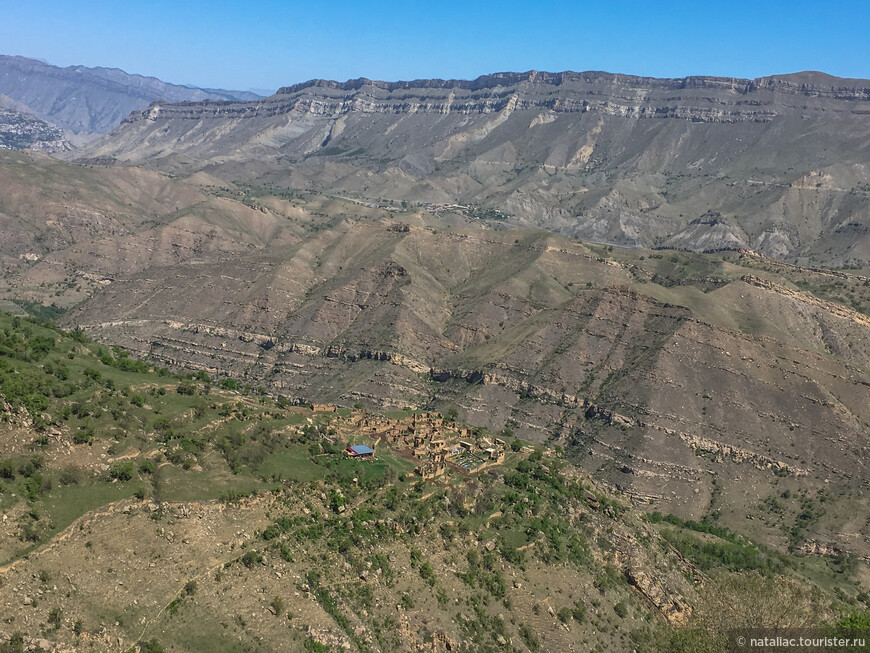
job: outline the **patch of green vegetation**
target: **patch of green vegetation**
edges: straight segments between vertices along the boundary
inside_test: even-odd
[[[662,535],[674,548],[705,572],[721,567],[733,572],[746,571],[758,571],[764,573],[782,574],[791,564],[786,556],[769,551],[753,544],[729,530],[714,524],[706,522],[685,521],[673,515],[664,516],[660,513],[655,512],[648,516],[648,520],[653,523],[666,523],[678,528],[661,530]],[[704,534],[709,537],[702,538],[691,534],[691,532]]]
[[[790,549],[795,549],[804,540],[806,531],[817,522],[820,517],[824,514],[825,510],[810,497],[805,496],[800,499],[800,510],[795,519],[795,522],[788,532]]]
[[[298,481],[312,481],[324,478],[328,474],[328,470],[323,466],[312,461],[310,454],[307,450],[282,449],[268,455],[255,469],[256,473],[266,479],[278,479]]]
[[[45,512],[50,515],[53,526],[48,535],[64,529],[77,518],[86,513],[112,502],[131,497],[141,487],[141,483],[105,483],[93,478],[80,485],[65,486],[62,491],[54,491],[40,502]]]
[[[303,646],[305,651],[309,653],[329,653],[329,647],[319,642],[312,638],[307,638],[304,642]]]
[[[0,460],[0,476],[7,491],[0,493],[0,505],[8,509],[16,496],[24,498],[39,516],[22,524],[23,552],[68,525],[81,515],[107,503],[133,496],[163,500],[206,500],[229,494],[249,494],[252,490],[270,487],[255,467],[271,453],[300,443],[282,441],[276,430],[301,421],[298,415],[270,400],[255,399],[235,391],[212,392],[211,379],[203,372],[178,375],[130,356],[126,351],[94,344],[81,331],[66,333],[50,324],[0,313],[0,398],[13,412],[0,413],[2,421],[29,421],[37,434],[30,450],[51,452],[57,444],[44,433],[50,429],[79,449],[86,459],[104,450],[110,458],[125,452],[123,459],[110,463],[106,472],[96,470],[97,457],[88,467],[44,467],[42,455],[18,453]],[[296,450],[296,462],[305,461],[305,474],[310,477],[315,466]],[[217,431],[206,427],[226,416],[231,420]],[[142,451],[159,447],[157,457],[145,458]],[[279,476],[281,461],[275,461],[269,475]],[[291,479],[303,465],[288,463]],[[223,459],[215,456],[215,443]]]
[[[11,300],[34,318],[41,323],[52,323],[66,311],[54,305],[48,305],[17,299]]]
[[[520,636],[530,651],[534,652],[540,650],[541,646],[537,633],[527,624],[524,623],[519,626],[519,632]]]
[[[469,217],[482,220],[506,221],[510,216],[510,214],[495,208],[487,208],[476,205],[471,205],[463,212]]]

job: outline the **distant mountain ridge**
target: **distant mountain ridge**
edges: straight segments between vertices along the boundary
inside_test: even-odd
[[[218,89],[201,89],[167,83],[153,77],[130,74],[115,68],[72,66],[63,68],[25,57],[0,55],[0,92],[27,107],[31,114],[78,135],[106,133],[115,127],[132,111],[146,107],[156,99],[170,102],[215,99],[245,101],[259,99],[259,95],[245,91],[229,91]]]
[[[474,204],[509,214],[508,224],[538,227],[588,240],[630,247],[665,247],[696,250],[748,248],[804,265],[870,264],[870,82],[808,72],[751,79],[708,77],[660,79],[592,71],[552,73],[532,71],[486,75],[473,80],[374,81],[363,78],[341,82],[315,80],[281,88],[275,95],[252,102],[211,101],[156,104],[127,116],[120,128],[75,155],[79,159],[144,165],[183,175],[202,170],[226,179],[280,187],[332,191],[370,200],[381,198],[418,202]]]
[[[507,72],[484,75],[472,80],[448,79],[421,79],[410,81],[383,81],[361,78],[340,82],[332,80],[318,79],[279,88],[276,94],[292,94],[311,87],[330,88],[347,91],[370,86],[389,91],[418,88],[453,88],[473,91],[526,82],[551,84],[557,86],[572,82],[594,83],[603,81],[623,85],[631,85],[673,90],[691,88],[728,88],[744,94],[766,87],[784,92],[829,94],[833,97],[853,96],[870,100],[870,80],[840,78],[816,71],[808,71],[783,75],[773,75],[754,79],[710,76],[688,76],[680,78],[660,78],[596,71],[575,72],[567,71],[555,73],[539,71],[529,71],[522,73]]]

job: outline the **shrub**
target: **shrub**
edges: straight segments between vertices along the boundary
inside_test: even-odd
[[[26,478],[34,477],[43,465],[43,461],[41,457],[35,457],[23,462],[19,466],[19,473]]]
[[[0,462],[0,478],[2,478],[10,480],[14,480],[15,476],[16,476],[17,466],[14,460],[8,459]]]
[[[306,652],[311,653],[328,653],[329,649],[327,646],[317,641],[312,638],[307,638],[304,643],[303,646]]]
[[[540,642],[538,636],[532,628],[526,624],[521,624],[519,628],[519,633],[529,650],[534,652],[540,650]]]
[[[330,497],[329,501],[330,503],[330,507],[333,512],[338,512],[341,507],[345,506],[347,502],[344,496],[337,492],[333,492]]]
[[[419,573],[422,578],[431,586],[435,586],[436,579],[434,569],[430,562],[426,561],[420,565],[419,569]]]
[[[676,548],[679,552],[702,570],[707,571],[716,567],[724,567],[731,571],[759,570],[763,573],[777,573],[782,571],[785,565],[781,557],[763,551],[751,545],[728,541],[704,541],[689,534],[666,530],[661,533],[667,541]]]
[[[90,444],[94,439],[94,433],[93,428],[90,427],[86,428],[82,428],[75,432],[73,436],[73,442],[76,444]]]
[[[146,642],[141,641],[137,644],[139,648],[140,653],[165,653],[164,647],[154,638]]]
[[[23,633],[17,632],[12,634],[2,650],[9,653],[22,653],[24,650],[24,638]]]
[[[134,464],[130,461],[124,461],[126,462],[116,463],[110,470],[110,477],[119,481],[128,481],[132,479],[134,472]]]

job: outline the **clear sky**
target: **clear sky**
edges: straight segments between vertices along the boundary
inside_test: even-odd
[[[52,64],[117,67],[131,73],[151,75],[169,82],[237,89],[270,89],[315,78],[344,79],[363,77],[391,80],[437,77],[471,78],[492,72],[538,70],[597,70],[663,77],[706,75],[751,77],[815,69],[842,77],[870,77],[870,3],[865,0],[644,1],[594,1],[438,0],[429,2],[357,1],[275,1],[245,2],[189,0],[78,1],[74,0],[0,0],[0,53],[42,58]]]

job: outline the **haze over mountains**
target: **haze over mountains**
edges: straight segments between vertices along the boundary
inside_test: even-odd
[[[155,78],[129,74],[116,68],[73,66],[63,68],[25,57],[0,55],[0,92],[23,105],[28,112],[76,136],[77,142],[82,142],[90,136],[107,132],[114,128],[132,111],[143,108],[155,100],[160,99],[171,102],[213,99],[224,100],[253,100],[259,98],[257,94],[245,91],[230,91],[194,88],[163,82]]]
[[[116,132],[70,154],[70,158],[141,165],[182,175],[202,170],[227,180],[344,193],[375,203],[380,198],[418,202],[474,204],[510,216],[503,225],[524,225],[618,246],[683,248],[697,251],[746,247],[792,262],[833,265],[863,264],[870,256],[865,224],[868,212],[868,120],[870,83],[809,72],[750,80],[706,77],[659,79],[600,73],[501,73],[470,80],[420,80],[409,82],[379,82],[363,79],[342,83],[318,80],[283,88],[268,99],[246,92],[188,88],[107,68],[57,67],[21,57],[0,57],[0,91],[34,116],[66,129],[68,139],[79,144],[124,123]],[[68,149],[61,141],[40,148],[49,151]]]

